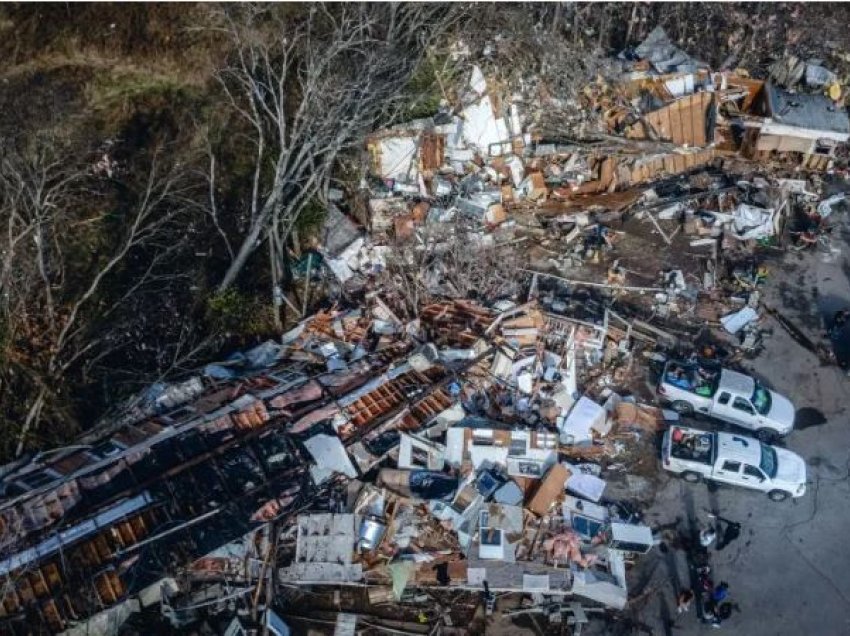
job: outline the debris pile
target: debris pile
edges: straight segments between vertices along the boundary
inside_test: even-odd
[[[534,301],[500,311],[460,299],[423,306],[416,325],[387,326],[378,301],[357,310],[331,310],[309,317],[282,338],[206,368],[203,375],[177,385],[159,387],[150,415],[88,445],[60,449],[9,468],[4,472],[3,534],[7,624],[10,634],[36,623],[58,632],[79,618],[111,606],[137,612],[153,597],[177,612],[181,600],[217,576],[249,583],[261,579],[263,567],[275,567],[277,580],[292,585],[353,584],[391,589],[398,600],[407,587],[447,586],[465,590],[529,592],[573,596],[619,609],[627,602],[625,568],[635,550],[616,548],[615,529],[626,520],[605,496],[605,461],[625,457],[625,444],[650,439],[661,421],[643,406],[609,392],[604,405],[579,393],[579,376],[603,357],[606,329],[550,314]],[[182,584],[160,597],[163,572],[152,563],[172,561],[178,554],[191,555]]]
[[[498,592],[571,599],[580,608],[621,610],[628,602],[627,568],[655,542],[634,507],[650,500],[657,473],[656,440],[680,415],[658,407],[648,377],[699,395],[700,386],[682,386],[666,364],[670,357],[732,367],[741,356],[756,354],[765,335],[762,289],[770,281],[770,259],[786,249],[827,249],[830,223],[846,204],[844,191],[828,191],[821,171],[834,169],[836,148],[850,137],[846,112],[834,106],[834,77],[806,65],[807,84],[827,87],[828,96],[787,92],[798,66],[762,82],[739,71],[714,72],[673,45],[658,29],[641,45],[620,57],[625,72],[618,83],[595,82],[583,94],[610,133],[583,140],[546,138],[533,128],[529,101],[496,89],[476,66],[456,109],[375,133],[367,142],[368,175],[360,185],[366,214],[358,218],[355,203],[333,196],[319,244],[299,271],[308,294],[317,272],[326,278],[329,301],[276,340],[206,366],[201,374],[178,383],[155,385],[109,432],[84,438],[80,444],[26,458],[0,471],[0,574],[4,595],[0,617],[3,633],[58,632],[96,621],[106,624],[154,607],[176,628],[230,609],[229,598],[258,611],[263,588],[269,596],[294,588],[366,590],[369,606],[447,590],[483,595],[489,612]],[[287,617],[264,608],[277,626]],[[228,589],[209,601],[213,585]],[[358,616],[345,614],[351,631]]]

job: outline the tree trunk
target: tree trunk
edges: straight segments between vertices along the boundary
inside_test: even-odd
[[[280,270],[279,259],[275,247],[275,242],[272,236],[268,236],[268,240],[271,277],[271,289],[273,312],[273,318],[276,329],[280,332],[283,328],[283,324],[281,318],[281,310],[283,303],[282,297],[283,292],[280,286]]]
[[[562,6],[561,2],[556,2],[555,8],[554,15],[551,28],[551,33],[555,36],[558,32],[560,25],[562,13]]]
[[[262,230],[262,225],[255,223],[242,243],[238,252],[228,268],[218,287],[218,291],[222,292],[228,289],[235,281],[238,275],[255,249],[255,245],[258,241]]]
[[[639,6],[638,2],[632,5],[632,10],[625,37],[624,47],[628,47],[631,39],[631,35],[635,24],[637,20],[637,13]]]

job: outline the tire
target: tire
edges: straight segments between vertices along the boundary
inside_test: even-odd
[[[766,428],[760,428],[755,431],[755,435],[759,441],[764,443],[769,444],[773,443],[776,439],[776,433],[770,429]]]
[[[791,495],[785,491],[777,490],[773,490],[768,493],[768,497],[775,502],[781,502],[786,500]]]
[[[702,476],[698,473],[690,471],[685,471],[682,475],[682,479],[690,483],[698,483],[702,480]]]
[[[678,400],[673,402],[672,403],[670,408],[681,415],[692,415],[694,411],[693,405],[685,401]]]

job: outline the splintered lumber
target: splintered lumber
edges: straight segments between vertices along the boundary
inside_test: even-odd
[[[657,287],[645,287],[623,286],[614,284],[585,281],[564,278],[556,275],[518,267],[518,271],[529,273],[556,279],[571,285],[597,287],[626,291],[647,292],[664,292],[669,290]]]

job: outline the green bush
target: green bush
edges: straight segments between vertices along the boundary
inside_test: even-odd
[[[246,337],[264,335],[274,332],[273,307],[254,296],[248,296],[232,288],[213,294],[207,299],[206,308],[206,319],[211,331],[229,335]]]

